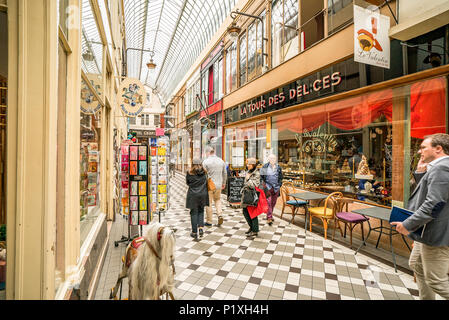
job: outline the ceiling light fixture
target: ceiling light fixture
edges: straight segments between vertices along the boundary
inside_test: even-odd
[[[84,61],[92,61],[94,60],[94,56],[90,49],[88,48],[82,55]]]
[[[157,65],[153,62],[153,60],[154,52],[151,52],[151,56],[150,60],[147,64],[147,68],[151,70],[156,68]]]

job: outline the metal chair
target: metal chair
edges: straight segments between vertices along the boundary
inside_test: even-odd
[[[312,223],[313,217],[317,217],[322,221],[324,230],[324,236],[327,240],[327,235],[328,223],[330,220],[334,220],[334,230],[336,226],[335,216],[337,205],[337,200],[343,197],[343,194],[340,192],[335,192],[330,194],[325,200],[324,206],[312,207],[308,209],[310,215],[309,222],[309,228],[312,232]]]
[[[369,220],[369,218],[359,214],[348,211],[348,205],[354,202],[354,199],[345,198],[341,198],[337,200],[337,206],[335,215],[336,217],[336,222],[341,233],[344,238],[346,238],[346,231],[349,223],[350,239],[350,246],[352,249],[352,232],[354,228],[358,225],[360,225],[362,233],[362,241],[364,241],[364,234],[363,223]],[[343,222],[345,226],[344,234],[343,236],[342,230],[340,226],[340,222]],[[332,240],[334,239],[335,233],[335,226],[334,228],[333,236]]]
[[[289,182],[284,182],[280,190],[280,192],[282,200],[282,206],[283,204],[281,215],[281,220],[284,213],[285,208],[288,207],[290,208],[292,212],[291,211],[292,216],[291,223],[293,223],[294,219],[294,218],[299,207],[303,207],[307,205],[307,201],[297,200],[288,195],[295,192],[295,189],[293,183]],[[290,214],[290,213],[285,212],[285,213]]]

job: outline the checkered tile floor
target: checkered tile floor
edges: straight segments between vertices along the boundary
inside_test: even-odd
[[[171,182],[171,208],[162,218],[162,223],[177,229],[176,262],[176,287],[174,294],[176,299],[202,300],[215,299],[240,300],[244,299],[277,300],[283,299],[314,300],[318,299],[337,300],[355,299],[368,300],[409,300],[418,298],[418,291],[411,275],[399,271],[395,273],[393,268],[360,253],[354,256],[354,251],[314,233],[307,232],[302,228],[277,218],[270,227],[263,218],[259,216],[260,230],[258,237],[253,240],[247,240],[245,233],[248,227],[240,209],[224,206],[224,222],[221,227],[213,226],[206,229],[204,237],[198,242],[192,241],[191,234],[189,210],[185,209],[185,198],[187,190],[184,176],[178,174]],[[110,289],[114,283],[119,272],[120,257],[123,253],[125,245],[121,244],[119,248],[110,247],[108,256],[114,256],[116,260],[105,263],[95,299],[108,299]],[[126,279],[122,297],[127,297],[127,281]]]

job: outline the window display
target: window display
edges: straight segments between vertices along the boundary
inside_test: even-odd
[[[81,128],[80,151],[80,196],[81,242],[83,242],[93,222],[98,215],[100,204],[100,176],[101,172],[100,168],[101,122],[101,111],[95,114],[87,114],[81,113]]]
[[[272,128],[278,132],[277,140],[272,140],[273,146],[277,146],[279,163],[283,169],[285,179],[302,188],[328,192],[340,191],[346,195],[365,201],[391,205],[392,199],[407,201],[409,192],[409,180],[419,158],[418,151],[419,145],[425,135],[440,132],[446,132],[446,81],[443,77],[414,83],[404,88],[388,89],[272,117]],[[410,177],[404,174],[403,168],[408,166],[410,162]],[[393,197],[394,190],[401,190],[404,186],[404,192]],[[410,113],[410,118],[403,118],[406,113]],[[410,145],[410,155],[405,151]],[[423,112],[432,108],[435,112]],[[410,104],[406,105],[409,98]]]

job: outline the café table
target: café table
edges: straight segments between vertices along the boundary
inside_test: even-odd
[[[356,250],[355,254],[357,254],[361,248],[365,245],[371,231],[380,233],[376,245],[377,249],[382,234],[389,235],[390,247],[395,268],[395,272],[397,272],[397,268],[394,250],[392,242],[392,236],[396,235],[401,233],[396,231],[394,226],[389,223],[390,216],[391,212],[391,208],[377,207],[371,207],[365,208],[352,210],[352,212],[360,214],[366,217],[376,218],[380,220],[380,226],[378,227],[372,228],[370,223],[368,219],[369,230],[368,233],[360,247]],[[403,240],[409,250],[412,251],[402,234],[401,235]],[[384,226],[385,221],[387,222],[388,226]]]
[[[317,193],[315,192],[308,191],[304,192],[295,193],[287,194],[292,197],[296,200],[303,200],[307,202],[305,206],[305,231],[307,232],[307,218],[309,214],[308,209],[309,201],[314,200],[320,200],[324,199],[328,197],[328,194]]]

